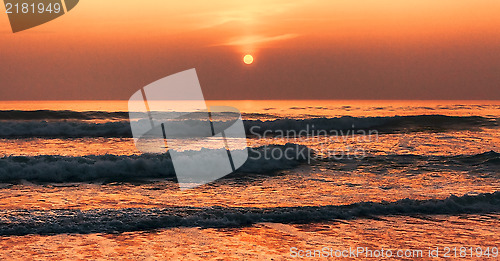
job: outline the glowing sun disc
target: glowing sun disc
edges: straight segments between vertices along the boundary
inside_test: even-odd
[[[243,60],[245,64],[252,64],[254,60],[253,56],[249,54],[248,54],[244,56]]]

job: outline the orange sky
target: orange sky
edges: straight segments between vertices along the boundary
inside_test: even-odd
[[[292,99],[303,98],[358,99],[500,99],[500,5],[499,0],[361,0],[290,1],[278,0],[240,1],[233,0],[195,1],[175,1],[87,0],[81,2],[66,15],[46,24],[15,34],[11,32],[5,8],[0,16],[0,99],[126,99],[142,86],[173,73],[195,67],[198,73],[207,99]],[[247,53],[253,54],[256,61],[251,66],[244,65],[241,58]]]

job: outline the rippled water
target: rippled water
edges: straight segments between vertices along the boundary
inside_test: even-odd
[[[287,159],[260,157],[249,161],[237,172],[223,179],[186,191],[178,190],[169,154],[141,154],[135,147],[130,132],[126,102],[7,102],[0,106],[0,259],[25,258],[105,258],[129,256],[134,258],[167,259],[219,258],[224,259],[275,259],[292,258],[290,248],[313,250],[325,247],[335,250],[356,247],[427,250],[438,247],[499,247],[500,173],[500,102],[484,101],[209,101],[210,105],[231,105],[242,110],[250,150],[254,153],[297,153],[305,147],[309,153]]]

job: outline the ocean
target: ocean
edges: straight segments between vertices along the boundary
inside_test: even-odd
[[[203,259],[228,260],[291,260],[299,258],[433,260],[460,258],[476,260],[497,260],[500,241],[500,101],[404,101],[270,100],[266,101],[206,101],[209,106],[232,106],[241,110],[250,157],[240,169],[224,178],[186,190],[179,190],[169,153],[143,153],[136,148],[132,137],[126,101],[9,101],[0,103],[0,260],[75,259],[192,260]],[[198,146],[186,145],[184,150],[199,150]]]

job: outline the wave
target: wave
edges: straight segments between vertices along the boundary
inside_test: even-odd
[[[240,178],[254,174],[274,175],[276,171],[293,169],[305,164],[321,165],[335,171],[340,171],[362,169],[367,172],[384,174],[390,169],[402,169],[408,173],[417,174],[425,172],[440,172],[445,170],[464,171],[470,174],[477,174],[500,178],[500,153],[492,151],[474,155],[446,156],[396,155],[385,155],[373,156],[357,159],[320,158],[315,152],[306,146],[291,143],[283,145],[274,145],[252,148],[248,149],[249,157],[245,164],[234,173],[225,178]],[[23,180],[39,183],[55,182],[55,183],[101,181],[123,181],[148,180],[162,178],[175,180],[175,173],[170,156],[166,154],[119,155],[110,155],[71,157],[46,155],[38,156],[11,156],[0,158],[0,182],[9,183],[18,183]],[[208,151],[207,155],[211,155]]]
[[[265,136],[279,135],[287,132],[293,132],[299,135],[324,135],[322,131],[326,131],[328,135],[337,134],[336,131],[375,130],[380,133],[393,133],[427,131],[438,131],[473,129],[499,126],[499,120],[477,116],[467,116],[422,115],[416,116],[374,117],[354,117],[326,118],[296,119],[254,120],[244,120],[244,125],[248,136]],[[132,137],[129,121],[120,121],[100,123],[94,123],[78,121],[8,121],[0,121],[0,138],[23,138],[28,137],[61,138],[102,137]],[[171,120],[168,124],[176,124],[179,130],[194,128],[203,121],[196,120]],[[96,112],[88,112],[91,114]]]
[[[111,181],[124,181],[162,178],[175,179],[175,171],[169,154],[143,154],[130,156],[120,155],[108,155],[75,157],[55,156],[11,156],[0,158],[0,182],[17,182],[21,180],[36,182],[80,182],[100,180]],[[249,150],[249,159],[236,173],[254,173],[259,174],[293,168],[308,160],[310,151],[304,145],[287,144],[264,147],[253,148]],[[286,152],[287,157],[273,158],[259,157],[273,150],[279,150],[283,156]],[[187,165],[193,162],[186,162]]]
[[[294,131],[297,133],[321,134],[321,131],[327,131],[328,135],[333,133],[328,131],[343,130],[375,130],[381,133],[415,132],[424,131],[443,131],[452,130],[475,129],[482,127],[498,127],[500,122],[499,119],[494,119],[478,116],[457,116],[435,115],[418,115],[414,116],[373,117],[355,117],[347,116],[336,118],[287,119],[279,119],[267,121],[256,120],[244,122],[248,133],[258,136],[267,133],[280,135],[280,132]]]
[[[279,207],[269,208],[221,207],[177,207],[144,209],[138,208],[115,209],[73,210],[66,209],[56,210],[0,210],[0,235],[5,236],[17,235],[40,234],[79,233],[83,234],[94,233],[111,233],[135,231],[142,231],[166,228],[181,227],[220,228],[246,226],[262,222],[283,223],[307,223],[348,219],[395,215],[447,215],[496,213],[500,211],[500,192],[475,195],[451,196],[445,199],[419,200],[405,199],[389,203],[364,202],[341,206],[330,205],[324,206]]]
[[[71,138],[94,137],[115,137],[119,138],[132,136],[129,122],[122,121],[118,122],[92,123],[73,121],[58,121],[54,122],[40,121],[2,121],[0,124],[0,138],[30,138],[34,137],[49,138]]]
[[[95,120],[99,119],[104,120],[128,120],[130,116],[130,112],[120,111],[113,112],[101,111],[82,111],[60,110],[34,110],[30,111],[18,110],[0,110],[0,120],[44,120],[48,121],[55,120]],[[272,119],[276,118],[276,115],[263,113],[241,113],[245,116],[251,118],[257,118]],[[161,118],[163,116],[170,118],[176,117],[180,113],[168,112],[164,112],[160,113],[152,112],[153,116]],[[132,116],[135,118],[146,118],[149,116],[142,112],[132,112]],[[192,112],[191,115],[195,115]]]
[[[473,155],[443,156],[434,156],[414,155],[410,154],[406,155],[387,155],[369,156],[357,159],[347,159],[333,156],[328,158],[320,158],[319,161],[331,162],[335,162],[334,166],[329,163],[330,169],[343,171],[344,170],[363,169],[371,173],[384,173],[388,170],[401,169],[405,169],[406,172],[416,174],[423,172],[431,172],[429,171],[439,172],[444,170],[461,171],[466,171],[471,174],[475,173],[486,174],[492,174],[500,179],[500,153],[492,151],[482,153]]]
[[[463,155],[451,157],[452,160],[458,162],[470,164],[474,166],[489,165],[495,165],[500,166],[500,153],[498,153],[494,151],[488,151],[490,152],[485,152],[480,154],[472,155]]]
[[[36,110],[32,111],[14,110],[0,110],[0,120],[83,120],[106,119],[129,119],[129,112],[116,112],[94,111],[84,111],[84,112],[65,110]]]

